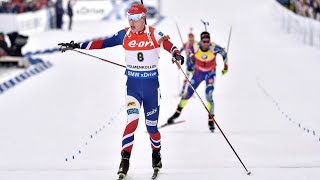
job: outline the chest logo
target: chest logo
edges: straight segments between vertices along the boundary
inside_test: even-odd
[[[204,54],[200,57],[203,59],[207,59],[209,57],[205,54]]]
[[[151,46],[151,42],[147,41],[141,41],[137,42],[136,40],[131,40],[128,44],[128,46],[132,48],[139,47],[144,47]]]

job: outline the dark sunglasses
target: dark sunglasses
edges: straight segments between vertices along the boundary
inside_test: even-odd
[[[202,40],[203,43],[210,43],[210,40]]]

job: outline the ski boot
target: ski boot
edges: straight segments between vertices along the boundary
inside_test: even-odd
[[[213,133],[215,129],[214,120],[214,115],[210,116],[209,114],[208,124],[209,128],[209,130]]]
[[[152,166],[154,170],[154,172],[152,176],[152,179],[156,179],[161,168],[162,168],[162,164],[161,159],[160,149],[156,150],[153,150],[152,155]]]
[[[129,169],[129,163],[130,155],[131,155],[130,153],[125,151],[121,151],[121,157],[122,155],[121,161],[118,172],[119,180],[124,179],[125,175],[126,176]]]
[[[182,109],[182,108],[178,106],[178,108],[177,108],[175,113],[167,120],[167,124],[172,124],[176,118],[178,118],[180,116]]]
[[[160,149],[156,150],[153,150],[152,155],[152,167],[155,168],[161,169],[162,167],[161,156]]]

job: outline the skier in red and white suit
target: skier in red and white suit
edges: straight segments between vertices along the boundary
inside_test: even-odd
[[[180,55],[180,51],[169,41],[169,37],[152,27],[145,24],[146,14],[147,10],[140,4],[138,5],[132,5],[127,13],[130,27],[121,30],[111,37],[106,39],[80,43],[63,43],[59,44],[67,47],[61,51],[77,48],[86,49],[99,49],[121,45],[122,45],[125,50],[126,67],[127,83],[127,95],[126,99],[127,113],[127,124],[123,134],[121,154],[122,158],[119,169],[118,174],[124,176],[127,174],[129,167],[129,161],[134,141],[134,133],[138,124],[140,109],[143,103],[147,130],[150,136],[151,146],[153,150],[152,155],[152,165],[154,169],[159,169],[162,167],[160,151],[161,147],[161,137],[157,127],[160,107],[159,102],[160,93],[159,89],[158,72],[158,62],[160,50],[161,47],[172,54],[173,58],[183,64],[184,60],[184,57]]]

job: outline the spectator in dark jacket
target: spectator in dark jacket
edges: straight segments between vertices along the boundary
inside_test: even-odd
[[[8,2],[1,2],[0,9],[0,13],[9,13],[9,6]]]
[[[277,0],[279,3],[288,8],[289,6],[289,0]]]
[[[62,29],[63,22],[64,8],[63,10],[62,0],[57,0],[55,5],[56,17],[56,25],[57,29]]]
[[[315,15],[315,19],[319,21],[320,21],[320,0],[316,0],[318,1],[314,1],[313,4]]]
[[[3,4],[5,3],[3,1],[0,5],[0,13],[5,13],[5,9]]]
[[[67,9],[67,13],[69,17],[69,30],[73,29],[72,28],[72,24],[73,20],[72,21],[73,15],[73,11],[74,1],[70,0],[68,2]]]

